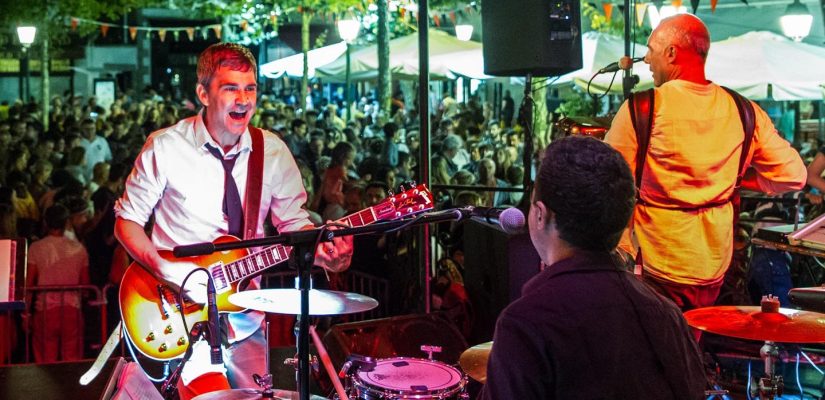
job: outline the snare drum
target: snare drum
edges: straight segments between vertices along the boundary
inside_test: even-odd
[[[441,362],[426,359],[408,358],[391,358],[377,361],[374,370],[367,372],[359,371],[352,378],[353,387],[355,391],[355,398],[364,400],[427,399],[458,399],[463,390],[467,380],[457,369]]]

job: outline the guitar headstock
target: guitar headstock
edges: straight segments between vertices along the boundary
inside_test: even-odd
[[[411,185],[408,189],[403,184],[400,188],[402,191],[387,198],[373,208],[377,220],[382,221],[386,221],[398,219],[433,209],[434,205],[432,195],[424,184],[420,184],[416,186]]]

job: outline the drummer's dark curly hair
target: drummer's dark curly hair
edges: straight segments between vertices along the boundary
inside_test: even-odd
[[[576,248],[593,251],[611,251],[617,246],[623,230],[627,225],[635,204],[635,190],[634,179],[628,165],[618,152],[599,140],[591,137],[571,136],[551,142],[545,152],[535,186],[533,201],[542,201],[555,215],[554,219],[561,238]]]

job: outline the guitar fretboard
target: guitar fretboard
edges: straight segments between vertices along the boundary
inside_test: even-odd
[[[260,272],[270,267],[280,263],[288,259],[291,247],[278,244],[278,245],[271,246],[225,265],[226,276],[223,278],[223,272],[218,269],[213,271],[214,277],[219,281],[233,283]],[[345,217],[335,222],[347,225],[351,227],[357,227],[367,225],[376,221],[377,219],[372,207],[371,207]]]

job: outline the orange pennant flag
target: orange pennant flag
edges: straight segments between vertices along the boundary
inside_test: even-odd
[[[161,42],[165,42],[166,35],[167,31],[165,29],[162,29],[158,30],[158,36]]]
[[[103,37],[106,37],[110,26],[105,24],[103,24],[100,26],[100,30]]]
[[[241,20],[239,24],[240,28],[242,31],[246,31],[248,26],[248,21],[244,20]]]
[[[712,13],[714,13],[718,2],[718,0],[710,0],[711,8]]]
[[[194,41],[194,28],[190,27],[185,29],[186,32],[190,42]]]
[[[606,19],[609,21],[611,20],[613,8],[613,4],[611,3],[602,3]]]
[[[221,25],[213,25],[212,28],[218,40],[222,39],[221,38],[221,29],[222,29]]]
[[[130,26],[129,29],[128,27],[130,37],[133,42],[136,38],[137,32],[137,27]]]
[[[79,22],[77,18],[71,18],[70,25],[71,23],[71,30],[75,32],[78,26]]]
[[[672,5],[677,9],[682,6],[683,1],[681,0],[672,0]]]
[[[270,21],[272,26],[275,27],[277,27],[278,21],[278,16],[274,14],[273,13],[270,17]]]
[[[457,17],[455,12],[450,12],[449,15],[449,17],[453,25],[456,25]]]
[[[402,18],[405,18],[406,11],[407,11],[405,7],[400,7],[398,10],[399,13]]]
[[[646,11],[648,7],[648,3],[638,3],[635,5],[636,17],[636,21],[638,26],[642,26],[644,22],[644,18]]]
[[[436,27],[440,27],[440,18],[437,14],[433,16],[434,23]]]

